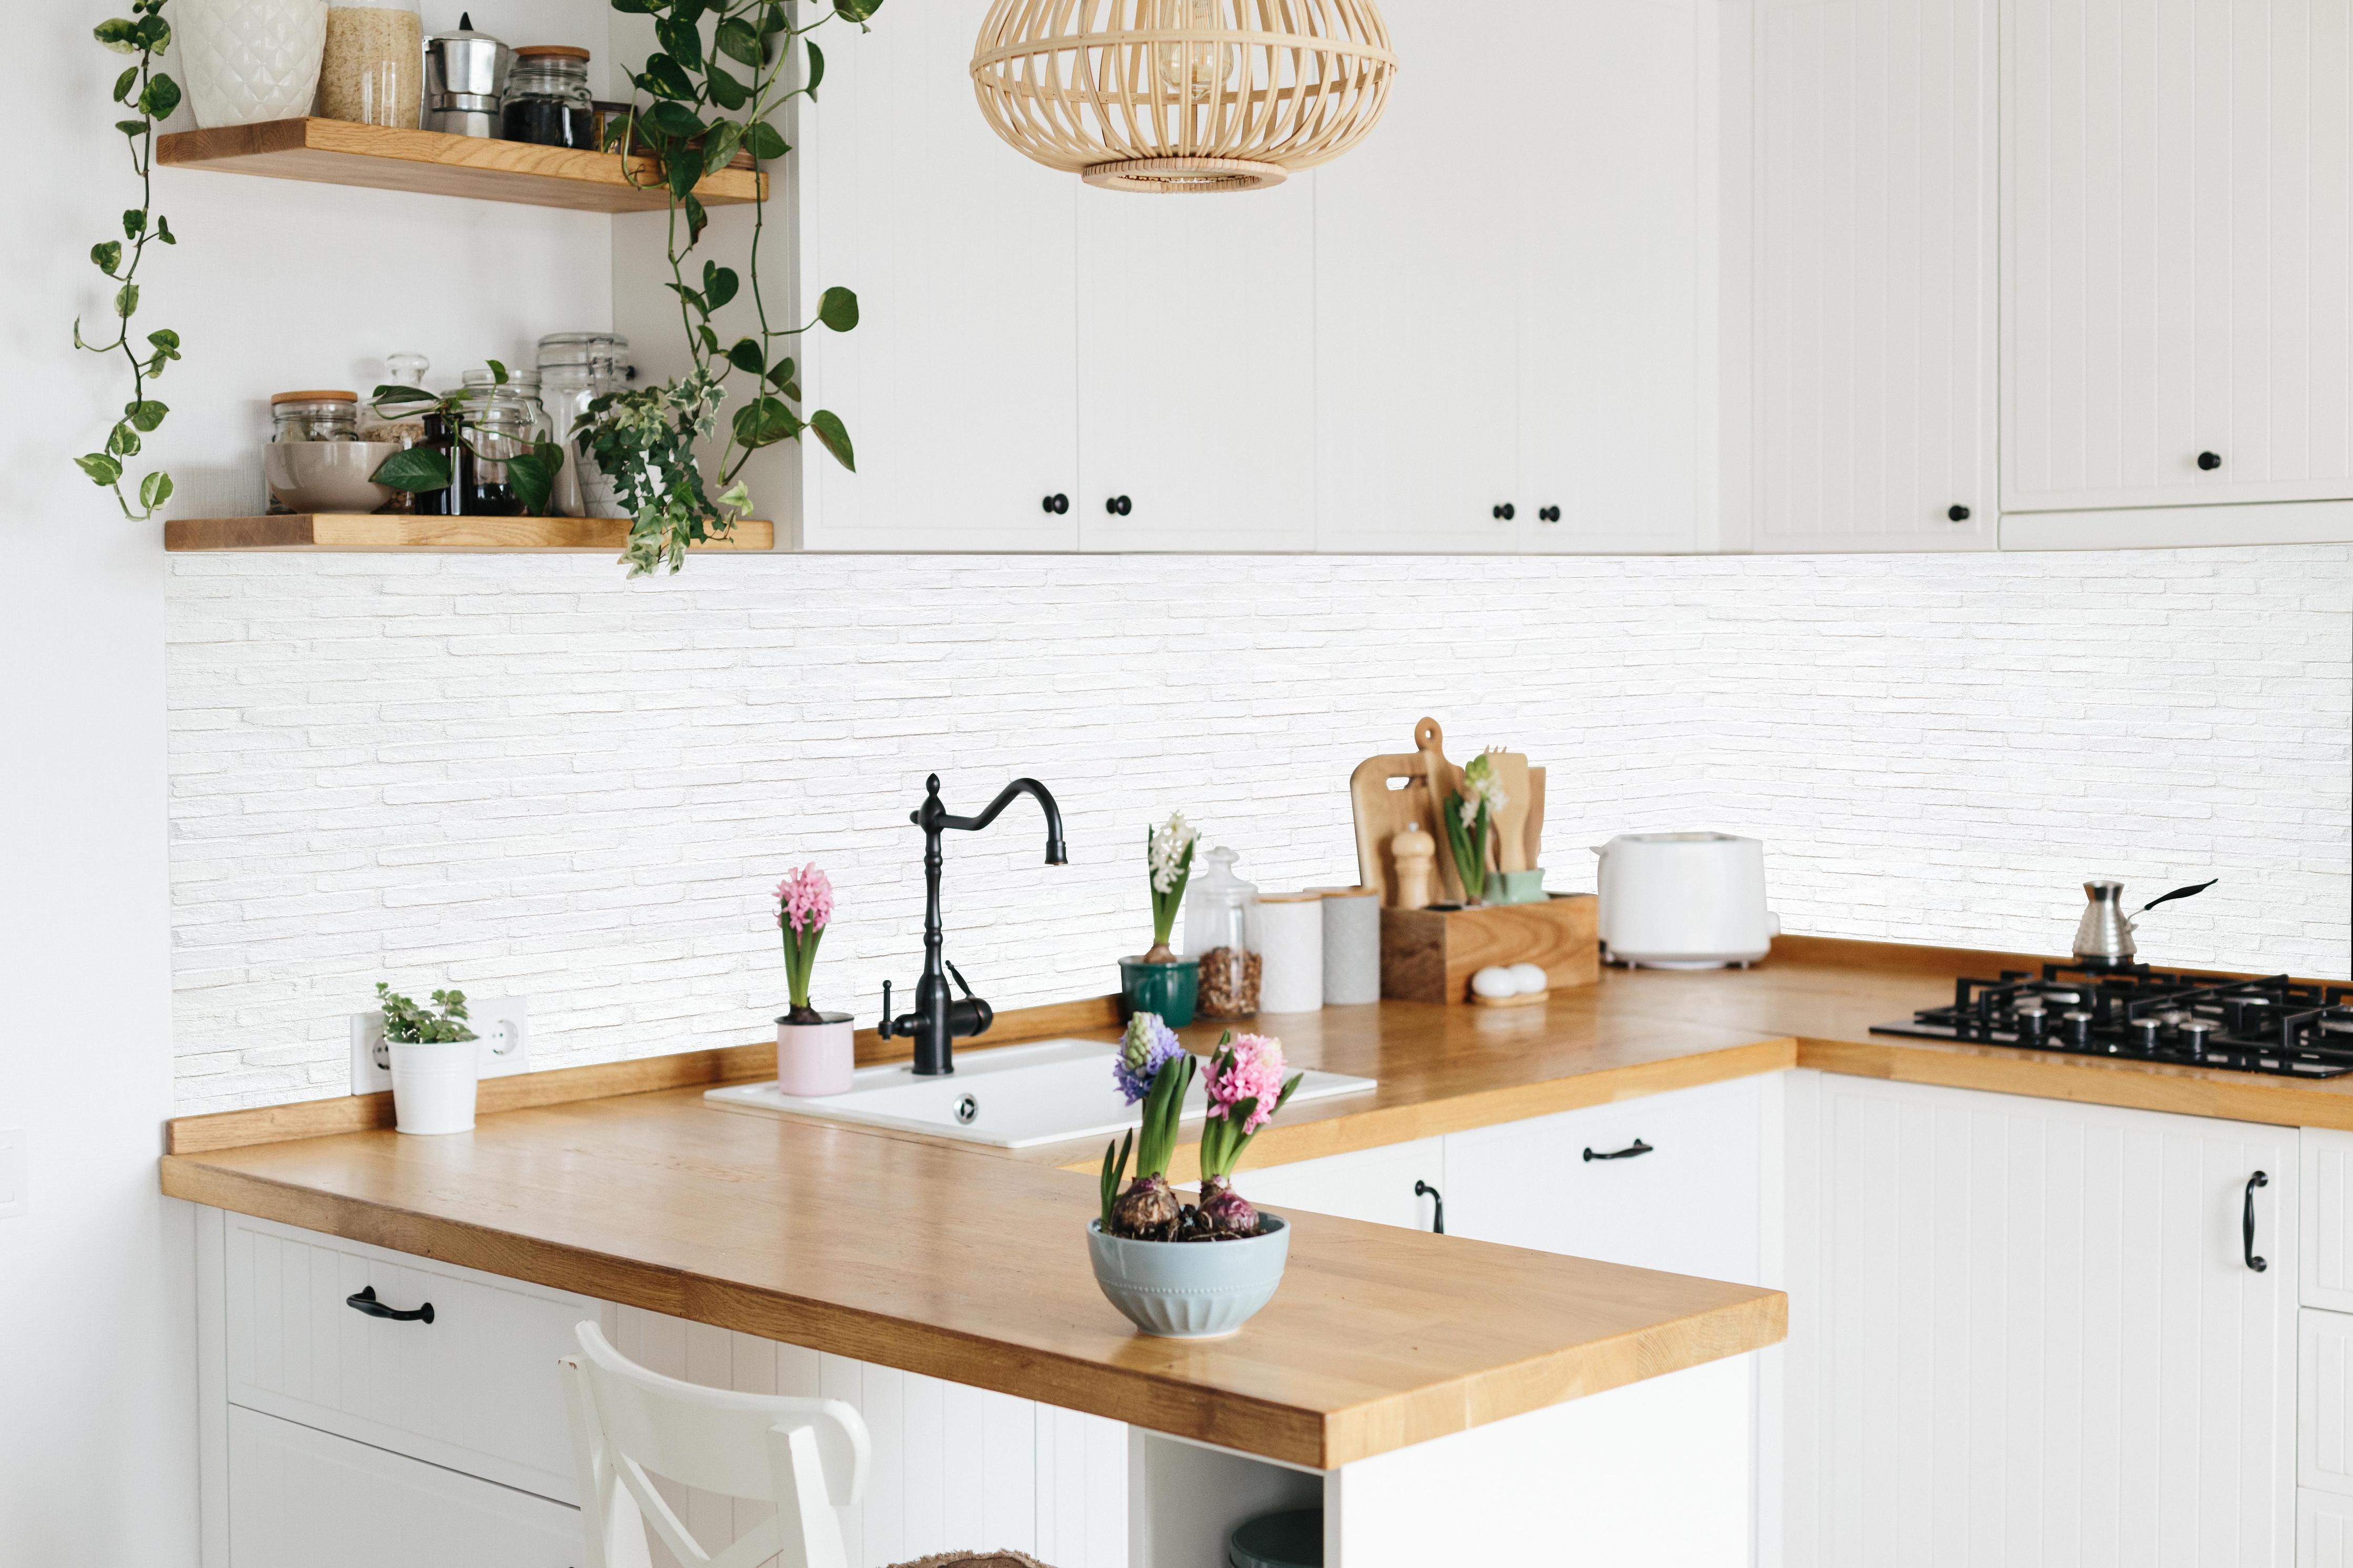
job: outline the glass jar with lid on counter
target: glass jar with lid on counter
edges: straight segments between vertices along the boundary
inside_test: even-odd
[[[541,45],[517,47],[503,102],[501,133],[505,140],[543,145],[593,150],[597,147],[597,116],[588,79],[590,50],[568,46]]]
[[[1221,847],[1208,851],[1208,871],[1195,874],[1187,890],[1184,909],[1185,954],[1199,962],[1197,1016],[1205,1018],[1234,1018],[1254,1014],[1259,1010],[1261,971],[1257,887],[1235,875],[1236,851]]]

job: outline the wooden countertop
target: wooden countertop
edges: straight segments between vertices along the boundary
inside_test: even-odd
[[[492,1080],[473,1135],[406,1140],[389,1131],[384,1095],[183,1120],[171,1125],[162,1184],[172,1195],[1092,1413],[1287,1461],[1325,1468],[1779,1340],[1787,1321],[1780,1294],[1300,1214],[1283,1290],[1238,1337],[1210,1344],[1155,1341],[1132,1332],[1095,1290],[1080,1237],[1094,1188],[1056,1164],[1092,1171],[1099,1142],[1013,1154],[707,1104],[703,1085],[773,1075],[773,1047],[753,1047]],[[1870,1036],[1869,1027],[1949,996],[1953,977],[2038,963],[2013,955],[1783,937],[1768,963],[1748,972],[1619,973],[1525,1010],[1394,1004],[1259,1019],[1296,1064],[1377,1077],[1372,1095],[1298,1106],[1257,1139],[1245,1167],[1288,1163],[1791,1067],[2272,1123],[2353,1129],[2353,1079],[2317,1082]],[[1098,1001],[1009,1016],[989,1044],[1049,1034],[1113,1035],[1111,1013]],[[1206,1049],[1218,1030],[1197,1026],[1187,1043]]]

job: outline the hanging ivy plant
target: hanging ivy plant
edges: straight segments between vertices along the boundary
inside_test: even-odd
[[[75,347],[101,355],[121,355],[130,372],[132,395],[109,434],[103,449],[74,459],[94,484],[111,491],[127,518],[150,520],[172,495],[174,484],[167,472],[153,470],[137,483],[137,510],[123,489],[127,460],[140,454],[143,437],[158,428],[169,412],[165,405],[148,396],[148,384],[182,355],[179,334],[165,328],[145,333],[142,346],[132,343],[132,320],[140,307],[139,270],[149,243],[176,244],[167,219],[153,211],[152,178],[155,127],[176,109],[182,96],[178,84],[153,66],[171,40],[171,28],[162,15],[166,0],[134,0],[132,17],[110,19],[93,29],[96,40],[111,51],[137,58],[115,80],[111,97],[136,116],[117,121],[115,129],[127,138],[132,167],[142,185],[141,204],[122,213],[122,238],[108,238],[91,247],[90,259],[116,285],[112,303],[117,328],[112,341],[86,342],[79,316],[74,324]]]
[[[772,324],[758,270],[765,204],[755,204],[746,267],[754,331],[724,341],[713,318],[746,291],[742,274],[712,259],[690,270],[710,219],[694,186],[748,151],[756,174],[791,150],[771,119],[797,96],[815,100],[825,73],[825,56],[809,33],[837,18],[863,30],[883,0],[837,0],[813,21],[796,26],[782,0],[611,0],[615,11],[652,16],[659,47],[632,76],[632,109],[607,131],[614,149],[643,148],[657,158],[669,196],[668,258],[692,369],[672,382],[599,397],[590,405],[573,437],[606,471],[634,519],[626,555],[632,576],[681,566],[689,545],[725,536],[752,503],[742,470],[757,451],[811,433],[837,461],[855,471],[854,445],[840,417],[823,408],[803,417],[796,362],[781,350],[815,325],[847,332],[859,322],[857,297],[847,288],[827,288],[812,321]],[[798,87],[786,86],[797,46],[807,65]],[[700,455],[715,443],[707,476]]]

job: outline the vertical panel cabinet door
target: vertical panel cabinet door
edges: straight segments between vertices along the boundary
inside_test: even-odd
[[[1736,1282],[1755,1283],[1758,1279],[1763,1080],[1753,1077],[1447,1136],[1449,1232],[1484,1240]]]
[[[2004,492],[2008,507],[2027,510],[2353,496],[2353,22],[2342,0],[2005,0]]]
[[[1314,405],[1318,551],[1492,552],[1513,548],[1518,530],[1498,509],[1517,514],[1535,504],[1519,487],[1520,265],[1531,231],[1515,174],[1525,138],[1543,137],[1562,106],[1559,95],[1516,92],[1524,31],[1557,0],[1385,0],[1382,8],[1403,67],[1383,122],[1364,143],[1316,172]]]
[[[1517,264],[1520,469],[1515,546],[1529,552],[1694,550],[1701,508],[1701,426],[1704,327],[1714,320],[1713,223],[1702,219],[1716,197],[1712,178],[1703,183],[1699,12],[1694,0],[1555,0],[1510,7],[1514,44],[1488,65],[1520,76],[1509,103],[1536,111],[1510,126],[1510,146],[1482,145],[1480,155],[1508,157],[1514,173],[1510,246]],[[1492,124],[1493,103],[1473,125]],[[1419,87],[1409,73],[1399,92]]]
[[[1994,456],[1996,0],[1765,0],[1758,15],[1757,141],[1757,547],[1763,551],[1990,549],[1997,521]]]
[[[808,548],[850,550],[1072,550],[1078,545],[1074,288],[1075,177],[1041,168],[1006,145],[989,130],[975,102],[967,71],[977,7],[964,6],[828,44],[821,105],[800,116],[797,191],[804,321],[830,285],[852,289],[861,306],[860,324],[844,335],[816,328],[796,341],[811,408],[832,408],[849,425],[858,468],[848,472],[805,436],[805,539]],[[1058,512],[1044,503],[1059,494],[1071,503]]]
[[[1406,1143],[1261,1169],[1243,1168],[1236,1173],[1235,1186],[1256,1205],[1279,1213],[1288,1208],[1427,1231],[1433,1228],[1447,1181],[1442,1140],[1432,1137]]]
[[[573,1568],[585,1562],[585,1542],[576,1509],[248,1409],[229,1410],[229,1568]]]
[[[1077,194],[1080,490],[1071,498],[1085,551],[1303,551],[1314,542],[1314,177],[1301,174],[1271,189],[1224,195],[1158,196],[1081,186]]]
[[[1801,1072],[1788,1087],[1787,1562],[1831,1567],[1930,1560],[1968,1563],[2088,1562],[2224,1568],[2284,1564],[2295,1549],[2297,1209],[2295,1134],[2284,1129]]]

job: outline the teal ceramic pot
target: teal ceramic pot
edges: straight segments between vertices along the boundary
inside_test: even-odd
[[[1147,1335],[1185,1339],[1219,1338],[1234,1332],[1273,1297],[1287,1262],[1288,1226],[1281,1217],[1261,1211],[1261,1234],[1245,1240],[1198,1243],[1136,1241],[1103,1234],[1100,1220],[1088,1221],[1088,1237],[1094,1273],[1100,1288],[1113,1305]]]
[[[1523,871],[1490,873],[1487,889],[1489,902],[1508,905],[1543,902],[1547,899],[1543,884],[1545,872],[1539,868]]]
[[[1182,1028],[1193,1023],[1198,986],[1198,960],[1185,959],[1166,963],[1147,963],[1140,958],[1121,959],[1122,997],[1130,1011],[1155,1013],[1171,1028]]]

